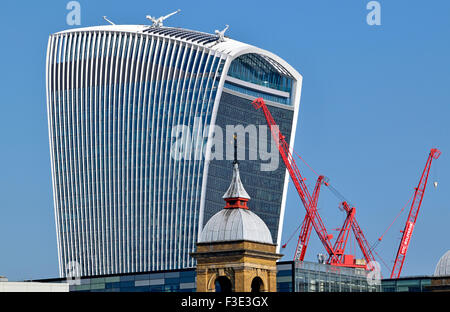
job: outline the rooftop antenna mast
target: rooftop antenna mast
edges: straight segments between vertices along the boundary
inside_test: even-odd
[[[103,16],[103,19],[109,23],[109,24],[114,25],[116,24],[114,23],[105,16]]]
[[[174,15],[180,12],[181,10],[179,9],[165,16],[158,17],[158,18],[147,15],[146,18],[153,22],[152,27],[162,27],[163,25],[164,20],[165,20],[173,15]]]

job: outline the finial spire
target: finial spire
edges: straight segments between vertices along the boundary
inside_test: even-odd
[[[239,164],[239,162],[237,158],[237,135],[235,134],[233,135],[234,143],[234,158],[233,165],[235,164]]]
[[[237,137],[238,136],[234,135],[234,150],[233,171],[233,175],[231,183],[227,191],[223,197],[227,203],[225,208],[239,208],[248,209],[247,203],[250,198],[244,187],[240,178],[239,166],[239,162],[237,159]]]

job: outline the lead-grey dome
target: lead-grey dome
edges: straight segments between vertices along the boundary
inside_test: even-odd
[[[435,269],[434,276],[450,276],[450,250],[449,250],[441,257]]]
[[[201,243],[225,241],[238,241],[243,240],[264,243],[273,244],[272,236],[267,226],[261,218],[251,211],[246,209],[223,209],[214,215],[207,223],[203,229],[198,242]]]

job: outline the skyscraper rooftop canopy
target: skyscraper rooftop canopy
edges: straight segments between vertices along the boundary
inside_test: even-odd
[[[158,27],[153,27],[149,25],[103,25],[97,26],[69,29],[56,33],[55,35],[72,33],[87,32],[96,32],[103,33],[111,32],[132,33],[145,34],[153,36],[172,39],[208,48],[219,53],[236,58],[244,54],[253,54],[252,60],[257,59],[260,69],[266,72],[275,72],[282,76],[301,81],[302,77],[295,69],[282,59],[276,55],[270,52],[242,42],[234,40],[225,36],[223,41],[220,40],[218,35],[175,27],[168,27],[164,26]]]

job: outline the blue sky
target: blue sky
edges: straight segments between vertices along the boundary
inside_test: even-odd
[[[234,39],[255,45],[275,53],[289,62],[303,75],[304,80],[295,148],[317,171],[330,177],[333,185],[357,207],[357,218],[369,241],[374,242],[391,222],[410,197],[423,169],[430,148],[437,145],[443,154],[433,165],[430,179],[439,181],[438,188],[428,187],[404,267],[403,276],[431,274],[441,255],[450,248],[450,207],[448,203],[449,180],[450,88],[450,1],[381,1],[381,26],[369,26],[366,22],[368,0],[350,1],[320,0],[268,1],[81,1],[81,26],[105,24],[101,17],[105,15],[118,24],[148,24],[145,15],[164,15],[179,8],[183,11],[166,22],[168,26],[184,27],[211,33],[229,23],[228,35]],[[3,43],[0,52],[1,87],[0,112],[0,274],[14,280],[54,277],[58,274],[57,248],[52,195],[45,94],[45,53],[49,34],[72,27],[66,24],[66,1],[3,1],[0,16]],[[283,244],[297,227],[305,213],[294,188],[290,184],[283,235]],[[406,216],[406,211],[394,225],[376,250],[388,265],[392,265]],[[345,218],[338,208],[338,201],[324,188],[319,203],[319,208],[328,229],[339,227]],[[316,262],[316,254],[324,250],[313,232],[306,259]],[[296,243],[294,239],[283,252],[290,261]],[[313,187],[315,177],[305,169],[306,180]],[[390,275],[382,265],[384,276]]]

